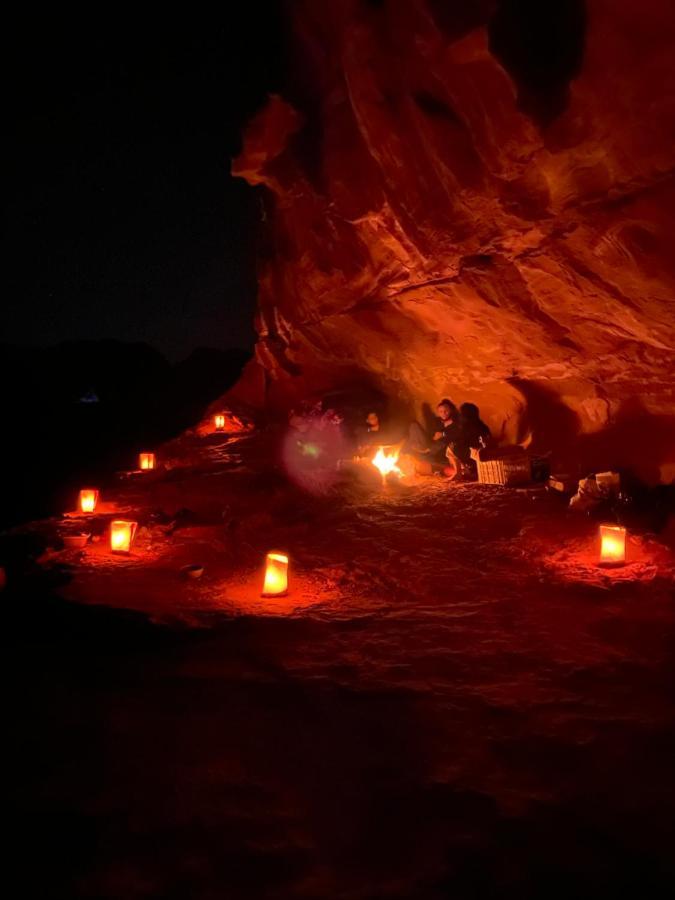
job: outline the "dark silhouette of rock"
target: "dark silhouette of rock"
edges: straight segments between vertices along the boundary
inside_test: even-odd
[[[172,366],[160,353],[146,344],[111,341],[69,342],[48,348],[22,348],[6,345],[0,347],[0,398],[4,423],[1,525],[70,508],[73,491],[93,480],[95,484],[117,469],[133,468],[138,451],[154,447],[198,422],[210,403],[237,380],[250,354],[243,350],[198,349],[185,360]]]

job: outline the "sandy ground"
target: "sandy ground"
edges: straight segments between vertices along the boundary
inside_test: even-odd
[[[186,438],[163,450],[168,471],[120,479],[86,527],[102,537],[81,552],[45,551],[36,571],[5,593],[18,599],[13,664],[26,693],[14,729],[26,767],[20,829],[45,862],[25,883],[49,873],[46,897],[147,898],[360,898],[605,897],[627,887],[644,896],[665,896],[675,884],[672,827],[675,821],[675,557],[662,538],[631,536],[626,567],[610,571],[597,567],[597,523],[567,512],[559,498],[541,490],[450,484],[434,477],[383,484],[376,473],[347,474],[325,495],[313,496],[296,488],[270,460],[261,436],[231,439],[217,435]],[[274,546],[291,555],[291,589],[284,599],[261,599],[262,558]],[[129,557],[111,556],[104,538],[108,519],[121,515],[138,519],[140,534]],[[32,526],[43,534],[81,529],[83,520],[73,516]],[[185,579],[180,568],[195,562],[206,568],[198,582]]]

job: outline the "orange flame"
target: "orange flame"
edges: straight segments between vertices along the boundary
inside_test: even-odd
[[[225,427],[225,414],[216,414],[214,417],[214,424],[216,430],[223,430]]]
[[[398,465],[398,461],[400,453],[400,447],[393,448],[390,452],[385,452],[385,447],[380,447],[371,462],[380,472],[384,483],[386,478],[390,473],[394,473],[400,477],[404,474]]]

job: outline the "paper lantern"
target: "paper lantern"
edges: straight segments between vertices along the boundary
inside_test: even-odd
[[[151,470],[155,469],[155,453],[140,453],[139,458],[139,468],[142,470]]]
[[[222,431],[225,426],[225,415],[221,414],[216,414],[214,418],[215,427],[216,431]]]
[[[99,491],[95,489],[82,489],[79,493],[79,508],[82,513],[92,513],[95,511],[98,501],[99,495]]]
[[[115,520],[111,522],[110,531],[110,545],[112,552],[119,553],[129,553],[137,530],[137,523],[132,521],[122,520]]]
[[[601,543],[600,556],[600,564],[608,566],[615,565],[622,565],[625,563],[626,541],[626,530],[623,526],[607,525],[600,525],[600,532]]]
[[[275,551],[267,553],[266,559],[264,583],[262,597],[279,597],[285,595],[288,590],[288,568],[289,560],[288,555]]]

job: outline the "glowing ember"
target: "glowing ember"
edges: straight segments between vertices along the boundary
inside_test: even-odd
[[[225,426],[225,416],[222,414],[216,414],[214,417],[215,431],[222,431]]]
[[[601,525],[600,528],[601,548],[600,553],[600,565],[621,565],[625,563],[626,538],[626,530],[623,526]]]
[[[285,595],[288,589],[288,566],[289,560],[288,555],[274,551],[268,553],[266,557],[266,564],[262,597],[277,597]]]
[[[93,513],[95,510],[98,502],[99,494],[98,490],[94,489],[82,489],[79,493],[79,507],[81,512],[86,513]]]
[[[374,466],[380,471],[383,481],[386,482],[386,478],[390,473],[394,473],[400,477],[404,474],[398,465],[399,455],[400,451],[398,447],[389,452],[385,452],[385,447],[380,447],[374,457],[371,461]]]
[[[140,453],[139,458],[139,467],[142,471],[155,469],[155,453]]]
[[[137,530],[137,523],[132,521],[120,520],[115,520],[111,522],[110,531],[110,546],[113,553],[129,553]]]

